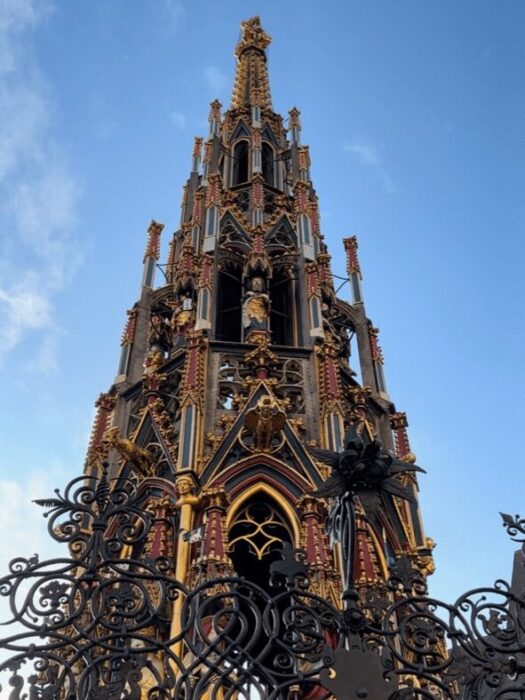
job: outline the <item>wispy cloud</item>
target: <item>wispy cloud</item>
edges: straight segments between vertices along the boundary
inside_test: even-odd
[[[180,130],[184,130],[186,123],[186,116],[182,113],[174,110],[171,114],[171,120],[176,129]]]
[[[220,94],[225,87],[227,83],[227,77],[218,67],[214,66],[209,66],[204,69],[204,74],[206,81],[211,89]]]
[[[2,509],[0,509],[0,525],[12,534],[4,540],[0,553],[0,570],[3,576],[8,569],[9,562],[16,556],[28,557],[37,552],[42,559],[55,555],[61,552],[64,556],[64,549],[50,538],[47,532],[47,522],[43,517],[43,510],[31,502],[33,499],[49,497],[56,485],[55,480],[63,479],[64,471],[61,467],[51,465],[48,469],[35,471],[28,474],[23,485],[13,479],[0,479],[0,488],[3,495]],[[3,473],[9,473],[9,466],[5,463]],[[2,621],[8,618],[7,614],[2,614]]]
[[[379,178],[388,193],[396,192],[391,178],[385,167],[383,159],[376,145],[369,141],[358,139],[351,141],[345,141],[343,144],[343,150],[351,155],[359,162],[363,165],[373,169]]]
[[[0,493],[2,493],[2,507],[0,511],[0,526],[3,532],[9,532],[9,536],[3,538],[0,554],[0,573],[3,577],[9,571],[9,563],[15,558],[23,557],[27,559],[38,553],[40,562],[57,557],[68,556],[67,549],[53,540],[49,535],[47,528],[47,521],[43,516],[43,510],[31,501],[52,495],[55,480],[64,479],[64,470],[52,464],[27,474],[23,484],[14,479],[0,478]],[[10,608],[8,598],[3,595],[0,599],[0,620],[4,623],[13,619],[13,612]],[[27,630],[18,623],[3,628],[3,636]],[[0,662],[5,662],[13,654],[3,647],[0,651]],[[12,470],[12,464],[0,463],[0,473],[7,474]],[[23,596],[28,591],[29,581],[26,586],[23,581],[19,593]],[[30,662],[27,667],[31,669],[34,665]],[[8,697],[2,692],[0,696],[3,698]]]
[[[53,308],[56,295],[62,290],[79,259],[73,236],[75,226],[79,186],[72,174],[67,158],[53,134],[51,126],[52,105],[48,96],[45,81],[29,50],[33,33],[52,11],[52,4],[43,0],[4,0],[0,5],[0,124],[0,363],[19,345],[38,334],[38,341],[32,344],[39,349],[27,365],[44,372],[52,371],[55,364],[53,357],[56,336],[60,333]]]
[[[50,330],[53,326],[51,307],[48,297],[38,290],[38,279],[36,275],[32,276],[28,274],[17,285],[13,285],[8,291],[0,289],[0,347],[2,351],[0,359],[4,359],[7,354],[20,343],[25,334],[30,331],[43,330]]]
[[[164,5],[168,14],[169,18],[177,25],[185,18],[186,11],[183,4],[181,0],[164,0]]]
[[[368,165],[377,166],[383,164],[378,154],[377,149],[374,145],[368,142],[360,141],[355,141],[351,143],[345,142],[343,147],[345,151],[355,154],[358,159],[364,164]]]

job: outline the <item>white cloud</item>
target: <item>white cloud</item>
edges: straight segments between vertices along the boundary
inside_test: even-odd
[[[363,165],[368,167],[374,170],[388,193],[393,193],[395,190],[392,180],[384,165],[383,159],[380,154],[378,148],[372,143],[368,141],[360,139],[343,142],[343,151],[351,154],[355,159]]]
[[[182,113],[174,110],[171,114],[171,120],[174,126],[179,130],[184,130],[186,123],[186,116]]]
[[[47,530],[47,521],[43,516],[43,510],[31,501],[35,499],[53,496],[55,474],[50,477],[49,472],[37,470],[31,473],[24,480],[23,485],[12,479],[0,479],[0,493],[2,493],[2,507],[0,511],[0,527],[4,533],[10,533],[3,540],[0,550],[0,576],[4,574],[8,569],[9,562],[17,556],[28,557],[38,553],[41,560],[55,555],[59,552],[64,556],[64,548],[52,539]]]
[[[2,496],[2,507],[0,511],[0,528],[5,535],[2,539],[2,546],[0,550],[0,577],[6,575],[11,560],[21,557],[27,559],[38,553],[40,562],[56,557],[68,556],[67,549],[53,540],[47,531],[47,521],[43,516],[44,510],[32,502],[33,499],[53,496],[54,479],[63,480],[63,471],[52,465],[50,469],[35,471],[29,474],[23,485],[12,479],[0,479],[0,492]],[[9,606],[9,600],[2,596],[0,600],[0,623],[13,619]],[[0,637],[5,637],[12,633],[26,631],[20,624],[1,627]],[[0,697],[7,699],[10,695],[4,695],[4,691],[9,692],[6,681],[6,675],[2,674],[1,682],[3,687]],[[19,602],[27,592],[29,586],[28,582],[20,587],[17,598]],[[3,648],[0,652],[0,661],[5,661],[12,654]],[[8,471],[9,465],[1,465],[0,470],[3,474]],[[32,666],[31,662],[25,670],[29,671]]]
[[[10,85],[10,77],[0,72],[0,102],[2,106],[2,112],[0,120],[0,182],[10,175],[28,160],[41,159],[41,149],[40,136],[43,129],[47,126],[48,112],[43,96],[38,94],[32,87],[21,85]],[[3,38],[0,33],[0,45]]]
[[[209,87],[217,93],[221,93],[225,87],[227,83],[227,79],[224,73],[220,69],[215,66],[207,66],[204,71],[204,75]]]
[[[51,3],[44,0],[35,1],[33,0],[2,0],[0,7],[0,35],[2,39],[0,43],[0,71],[5,73],[15,70],[19,48],[17,42],[19,34],[37,25],[52,9]]]
[[[29,278],[24,278],[20,284],[7,291],[0,289],[0,363],[7,355],[22,339],[26,332],[51,328],[52,323],[52,317],[49,299],[43,294],[39,293],[37,289],[32,289],[33,283]]]
[[[4,0],[0,5],[0,100],[2,107],[0,115],[0,235],[2,259],[0,265],[0,363],[32,334],[38,334],[37,351],[26,367],[49,372],[54,366],[53,349],[57,347],[56,336],[60,331],[54,317],[53,307],[56,294],[62,290],[79,259],[73,238],[79,189],[67,160],[52,132],[51,117],[53,106],[48,98],[46,85],[31,51],[32,34],[50,13],[53,7],[45,0]]]
[[[376,148],[374,145],[368,142],[358,141],[350,143],[346,142],[343,146],[344,150],[353,154],[364,164],[369,165],[380,165],[381,161]]]

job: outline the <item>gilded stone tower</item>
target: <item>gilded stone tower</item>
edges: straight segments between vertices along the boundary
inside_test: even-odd
[[[340,452],[349,431],[366,445],[378,441],[397,458],[413,466],[405,413],[397,412],[387,393],[378,331],[365,312],[356,237],[344,238],[351,302],[337,297],[321,228],[318,201],[310,176],[309,148],[301,143],[300,111],[290,110],[287,125],[272,108],[266,50],[271,41],[257,17],[242,23],[242,36],[236,48],[236,71],[231,104],[224,113],[218,100],[211,103],[208,137],[195,139],[190,176],[184,188],[180,226],[171,239],[166,265],[158,265],[163,225],[153,221],[149,228],[140,298],[128,312],[117,376],[111,389],[100,397],[85,469],[93,474],[107,458],[114,476],[123,475],[135,480],[150,500],[148,508],[161,515],[169,511],[177,516],[178,537],[169,537],[161,524],[149,535],[144,556],[167,556],[177,579],[189,585],[235,573],[266,587],[270,566],[283,542],[303,551],[314,591],[338,606],[341,602],[343,561],[340,546],[332,541],[325,525],[332,501],[315,493],[329,475],[329,468],[316,457],[316,447]],[[411,500],[384,492],[371,498],[355,498],[355,543],[351,565],[354,588],[361,592],[382,590],[391,564],[404,555],[425,575],[432,573],[431,540],[425,537],[417,503],[415,468],[395,477],[412,496]],[[157,267],[165,275],[159,287],[154,284]],[[176,603],[171,627],[176,630],[178,624]],[[358,363],[362,384],[355,379]]]

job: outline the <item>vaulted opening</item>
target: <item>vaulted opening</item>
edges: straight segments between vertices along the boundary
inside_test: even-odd
[[[238,185],[248,181],[249,165],[249,145],[247,140],[241,140],[235,145],[233,153],[233,163],[232,186]]]
[[[272,147],[268,143],[264,142],[262,145],[262,172],[265,183],[271,186],[275,186],[275,175],[274,152]]]
[[[294,341],[293,292],[293,282],[285,270],[276,270],[271,280],[269,292],[271,304],[270,326],[272,334],[272,343],[279,345],[293,345]]]
[[[241,342],[242,320],[241,308],[242,298],[242,273],[240,268],[233,265],[227,265],[218,274],[218,283],[216,321],[216,331],[215,335],[217,340],[237,342]]]
[[[246,502],[235,516],[229,531],[229,538],[230,556],[237,575],[241,576],[269,591],[270,569],[272,562],[279,560],[283,541],[293,545],[293,532],[290,524],[276,501],[265,493],[261,492],[256,494]]]

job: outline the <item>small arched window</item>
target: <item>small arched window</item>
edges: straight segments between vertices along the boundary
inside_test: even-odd
[[[248,174],[249,170],[248,166],[249,156],[249,143],[245,140],[241,140],[235,145],[233,153],[233,171],[232,186],[244,183],[248,181]]]
[[[278,345],[292,345],[294,337],[294,323],[293,312],[294,306],[292,296],[292,281],[289,277],[286,272],[281,270],[274,273],[270,283],[270,287],[269,291],[271,303],[271,308],[270,325],[272,336],[272,343]]]
[[[226,341],[240,342],[242,325],[241,321],[242,315],[241,311],[242,295],[242,273],[240,268],[236,268],[232,266],[228,266],[219,272],[218,279],[217,309],[216,324],[216,339]]]
[[[275,176],[274,153],[273,149],[268,143],[264,142],[262,146],[262,170],[264,182],[272,187],[275,186]]]
[[[310,218],[304,214],[300,214],[299,217],[299,232],[300,238],[302,243],[306,245],[311,245],[311,225]]]

